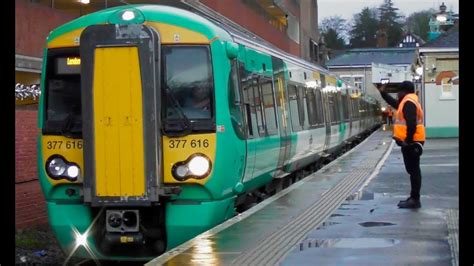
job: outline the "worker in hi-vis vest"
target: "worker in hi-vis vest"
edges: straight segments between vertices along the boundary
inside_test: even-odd
[[[398,100],[395,99],[386,92],[386,84],[376,86],[380,92],[382,97],[385,101],[396,109],[394,116],[393,133],[393,137],[396,142],[401,148],[402,153],[406,170],[410,176],[411,186],[411,193],[407,200],[403,200],[398,203],[399,208],[421,208],[420,197],[420,192],[422,179],[420,165],[420,157],[423,152],[423,147],[425,140],[425,129],[423,119],[423,111],[419,102],[418,97],[415,93],[414,84],[409,81],[405,81],[398,85]]]

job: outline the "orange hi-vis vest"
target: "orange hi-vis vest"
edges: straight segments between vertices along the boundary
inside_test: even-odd
[[[415,104],[417,109],[417,122],[416,129],[415,133],[413,137],[413,141],[425,141],[426,137],[425,136],[425,128],[423,122],[423,111],[419,102],[418,101],[418,97],[415,93],[411,93],[406,95],[400,103],[398,108],[395,114],[395,120],[393,129],[394,137],[395,138],[402,141],[405,141],[407,136],[407,129],[406,120],[403,114],[403,108],[406,102],[409,101]]]

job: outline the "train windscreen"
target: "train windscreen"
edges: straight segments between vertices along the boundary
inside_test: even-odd
[[[212,68],[209,47],[200,45],[189,46],[173,45],[162,45],[162,58],[163,62],[162,77],[163,91],[167,93],[165,97],[164,115],[165,119],[180,119],[184,115],[186,119],[191,121],[196,120],[211,120],[213,116],[213,89]]]
[[[62,49],[60,50],[53,50],[49,51],[47,64],[45,84],[45,122],[43,130],[43,134],[57,134],[74,137],[81,137],[82,133],[81,104],[81,87],[80,64],[80,57],[77,49]]]

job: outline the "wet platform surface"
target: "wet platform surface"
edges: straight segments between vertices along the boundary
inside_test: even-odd
[[[456,263],[458,222],[458,147],[458,139],[433,139],[427,141],[421,160],[423,180],[421,195],[422,208],[418,210],[402,210],[396,206],[399,200],[406,198],[410,188],[409,178],[404,168],[402,155],[399,147],[393,145],[390,131],[379,130],[358,146],[312,175],[270,198],[253,208],[210,230],[151,261],[146,265],[451,265]]]
[[[398,201],[406,198],[410,190],[409,176],[405,171],[400,147],[395,146],[378,174],[356,199],[347,201],[337,209],[329,219],[325,221],[326,225],[310,232],[300,246],[294,249],[280,265],[456,265],[459,250],[457,244],[459,197],[459,146],[458,139],[428,139],[421,160],[422,181],[421,198],[422,208],[415,210],[399,209],[397,205]]]

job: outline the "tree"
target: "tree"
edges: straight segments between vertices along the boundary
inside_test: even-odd
[[[343,49],[345,46],[345,40],[347,36],[348,29],[346,21],[339,16],[333,16],[324,19],[321,23],[320,29],[321,35],[324,39],[326,46],[331,49]]]
[[[376,45],[376,34],[378,27],[378,21],[375,9],[370,9],[366,6],[360,13],[354,15],[352,28],[349,33],[350,37],[350,45],[352,48],[375,47]]]
[[[428,40],[428,33],[430,29],[429,26],[430,17],[437,12],[433,9],[429,9],[431,10],[419,11],[421,12],[416,12],[407,17],[405,25],[406,30],[413,33],[417,35],[421,38],[426,41]]]
[[[388,46],[391,47],[396,46],[400,42],[403,33],[401,20],[402,16],[398,15],[397,11],[400,9],[393,7],[392,0],[384,0],[384,4],[381,5],[378,9],[380,13],[379,20],[379,29],[385,31],[387,35],[388,41]]]

